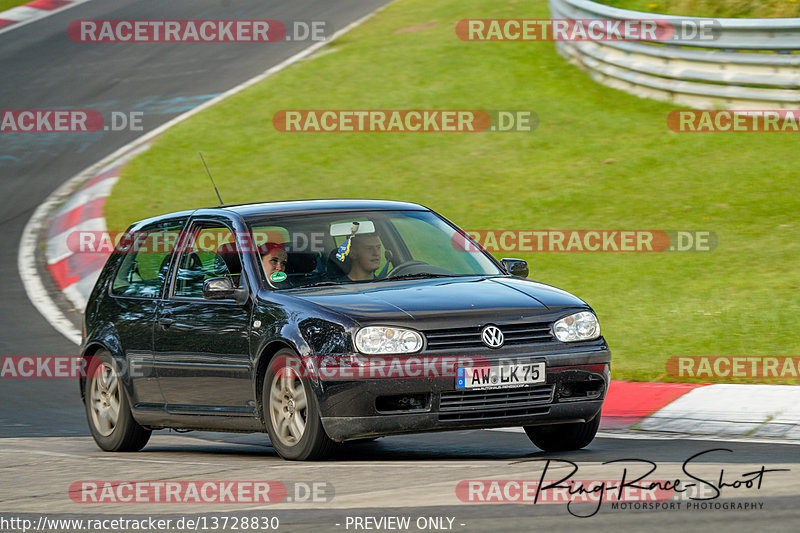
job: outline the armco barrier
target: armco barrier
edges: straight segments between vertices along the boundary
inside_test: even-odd
[[[756,109],[797,109],[800,104],[800,54],[793,53],[800,50],[800,18],[776,19],[717,19],[718,38],[712,41],[674,41],[669,44],[638,41],[562,41],[556,43],[558,53],[588,72],[596,82],[643,97],[699,108]],[[709,20],[695,17],[678,17],[618,9],[586,0],[549,0],[551,19],[660,19],[675,25],[688,20]]]

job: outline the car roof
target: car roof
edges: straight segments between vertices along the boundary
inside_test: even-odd
[[[197,209],[167,213],[134,222],[134,227],[140,227],[165,220],[179,218],[186,218],[194,214],[201,215],[207,215],[217,213],[232,212],[245,219],[257,218],[267,215],[299,215],[328,212],[377,211],[383,210],[390,211],[406,210],[417,211],[431,211],[426,207],[415,203],[398,201],[367,199],[306,199],[302,200],[261,202],[204,207]]]
[[[399,210],[429,211],[429,209],[416,203],[387,200],[363,199],[309,199],[303,200],[265,202],[220,206],[219,209],[235,212],[245,218],[274,214],[305,214],[315,212],[336,212],[390,210],[394,211]]]

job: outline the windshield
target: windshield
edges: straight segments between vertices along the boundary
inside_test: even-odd
[[[248,223],[260,261],[262,280],[269,287],[279,289],[326,285],[429,278],[504,274],[484,251],[463,232],[454,228],[430,211],[377,211],[371,212],[341,213],[284,217],[251,218]]]

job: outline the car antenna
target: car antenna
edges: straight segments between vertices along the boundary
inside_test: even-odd
[[[224,203],[221,198],[220,194],[214,182],[213,178],[205,161],[203,157],[201,152],[198,152],[210,179],[214,188],[220,203],[219,205],[223,207]]]

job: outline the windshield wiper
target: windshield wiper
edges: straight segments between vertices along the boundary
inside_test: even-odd
[[[375,281],[389,281],[398,280],[417,279],[438,278],[459,277],[462,275],[454,274],[423,273],[416,273],[412,274],[407,274],[395,276],[386,277]]]
[[[297,289],[316,287],[349,284],[365,283],[398,280],[419,279],[442,278],[456,277],[473,276],[473,275],[446,274],[432,273],[415,273],[413,274],[406,274],[393,277],[388,277],[372,280],[350,281],[323,281],[307,285],[303,285],[296,287],[292,287]]]
[[[345,282],[327,281],[320,281],[322,282],[317,282],[312,284],[306,285],[302,285],[292,288],[305,288],[325,286],[341,285]]]

